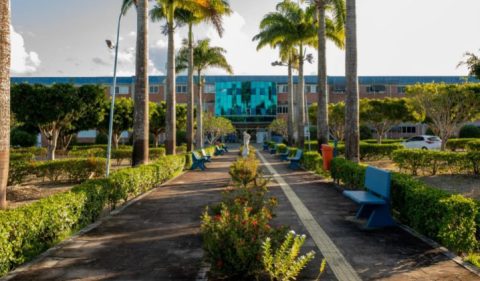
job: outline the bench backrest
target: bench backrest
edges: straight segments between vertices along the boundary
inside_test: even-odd
[[[192,156],[194,160],[200,160],[201,158],[198,154],[197,152],[193,151],[192,152]]]
[[[301,149],[297,149],[296,154],[294,158],[299,159],[302,157],[303,151]]]
[[[366,170],[365,179],[365,183],[366,189],[378,195],[384,199],[390,199],[391,175],[391,173],[387,171],[379,169],[374,167],[368,166]]]

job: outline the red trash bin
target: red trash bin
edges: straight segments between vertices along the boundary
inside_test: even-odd
[[[324,170],[330,170],[330,165],[331,161],[333,158],[333,147],[324,144],[323,143],[322,148],[323,166]]]

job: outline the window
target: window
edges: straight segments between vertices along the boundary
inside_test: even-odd
[[[286,84],[279,84],[277,87],[277,92],[280,93],[288,93],[288,85]]]
[[[398,86],[397,89],[397,93],[400,94],[405,94],[406,92],[406,86]]]
[[[129,87],[127,86],[117,86],[115,90],[115,93],[118,94],[124,95],[129,94]]]
[[[345,93],[346,91],[346,85],[342,84],[337,84],[333,85],[333,92],[338,94]]]
[[[305,86],[305,93],[316,93],[317,91],[317,86],[312,84],[308,84],[306,85]]]
[[[416,127],[412,126],[403,126],[402,129],[402,133],[416,133]],[[423,138],[422,139],[423,141]]]
[[[277,107],[277,114],[288,114],[288,103],[287,105],[283,104],[279,104]]]
[[[149,89],[149,93],[152,94],[158,94],[159,92],[159,86],[150,86]]]
[[[176,86],[176,92],[179,93],[187,93],[187,85],[183,84],[180,84]]]
[[[204,89],[204,93],[215,93],[215,85],[213,84],[205,84]]]
[[[367,93],[385,93],[386,91],[386,86],[384,85],[372,85],[367,87]]]

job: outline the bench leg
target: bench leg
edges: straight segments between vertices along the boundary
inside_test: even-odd
[[[292,161],[291,159],[289,166],[289,168],[293,170],[297,170],[300,169],[299,161]]]
[[[390,209],[388,205],[363,205],[360,209],[357,214],[357,218],[368,218],[367,225],[366,223],[366,228],[375,228],[386,227],[396,225],[391,215]],[[367,215],[369,216],[364,216]]]
[[[192,171],[196,169],[198,166],[198,162],[194,162],[191,167],[190,170],[192,170]]]
[[[203,163],[205,162],[200,162],[200,165],[199,166],[202,171],[204,171],[206,168],[205,164]]]

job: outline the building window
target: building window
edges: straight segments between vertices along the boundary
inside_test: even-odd
[[[149,93],[152,94],[158,94],[159,92],[159,86],[150,86],[149,89]]]
[[[416,127],[414,126],[403,126],[402,129],[402,133],[412,133],[412,134],[416,133]]]
[[[367,93],[385,93],[386,91],[386,86],[384,85],[372,85],[367,87]]]
[[[406,86],[398,86],[397,89],[397,93],[400,94],[405,94],[406,92]]]
[[[176,92],[179,93],[187,93],[187,85],[181,84],[180,84],[176,86]]]
[[[305,85],[305,90],[304,88],[305,93],[317,93],[317,85],[310,84],[306,84],[308,85]]]
[[[280,93],[288,93],[288,85],[286,84],[279,84],[277,87],[277,92]]]
[[[343,84],[337,84],[333,85],[333,92],[337,94],[342,94],[346,92],[346,86]]]
[[[204,87],[204,93],[215,93],[215,85],[213,84],[205,84]]]
[[[288,105],[284,105],[281,104],[277,105],[277,114],[288,114]]]
[[[115,92],[116,94],[125,95],[129,94],[129,87],[127,86],[117,86],[115,90]]]

